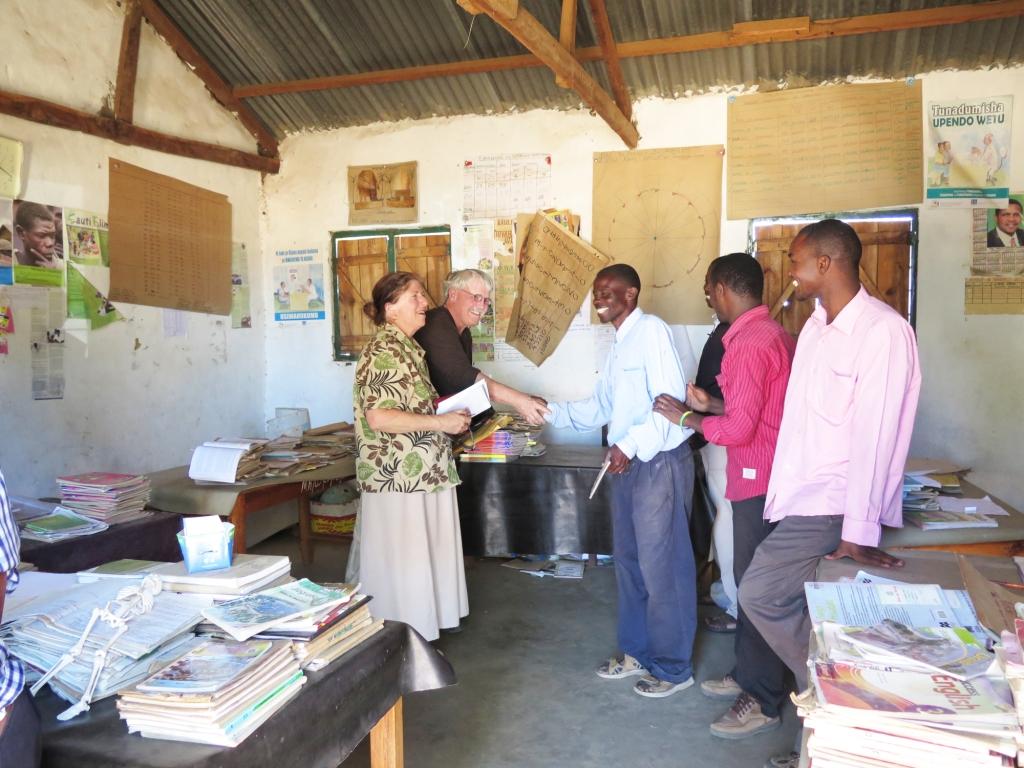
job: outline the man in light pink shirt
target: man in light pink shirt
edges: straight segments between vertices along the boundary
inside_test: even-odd
[[[878,549],[882,525],[902,526],[901,487],[921,383],[915,334],[904,318],[868,294],[859,282],[860,240],[851,226],[832,218],[806,226],[792,243],[789,258],[796,299],[818,299],[819,305],[801,331],[793,363],[765,505],[765,519],[778,524],[758,548],[739,588],[740,603],[746,615],[794,675],[800,691],[808,686],[807,659],[810,627],[803,582],[813,580],[819,560],[848,557],[870,566],[901,567],[903,562]]]

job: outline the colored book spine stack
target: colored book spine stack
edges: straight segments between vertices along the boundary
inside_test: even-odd
[[[498,430],[489,436],[476,442],[472,447],[467,447],[460,455],[460,460],[474,462],[504,462],[514,460],[520,456],[526,448],[529,442],[529,438],[527,434],[502,430]]]

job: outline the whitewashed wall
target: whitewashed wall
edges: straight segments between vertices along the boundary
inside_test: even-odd
[[[53,494],[56,474],[89,470],[148,471],[186,463],[196,442],[219,435],[262,433],[265,360],[258,223],[260,184],[259,173],[137,149],[0,115],[0,135],[22,140],[25,150],[23,198],[107,213],[109,156],[227,195],[232,205],[233,239],[248,245],[254,302],[254,329],[232,331],[229,318],[188,312],[188,337],[164,338],[161,309],[118,304],[127,320],[91,333],[86,343],[72,336],[65,343],[66,396],[60,401],[32,401],[29,353],[29,317],[24,300],[26,288],[12,290],[16,332],[10,339],[10,356],[0,356],[0,465],[13,492],[34,495]],[[4,3],[5,52],[0,88],[34,96],[95,113],[113,91],[124,12],[115,3],[94,0],[9,0]],[[135,110],[136,124],[173,134],[254,152],[255,143],[232,116],[215,103],[200,82],[149,28],[144,24]]]
[[[1024,315],[1008,316],[963,315],[963,277],[969,273],[971,241],[969,211],[920,210],[920,267],[918,277],[919,302],[917,327],[924,382],[912,449],[919,455],[948,457],[975,469],[970,478],[1024,511]],[[1014,100],[1011,190],[1024,190],[1024,69],[968,73],[935,73],[924,79],[924,99],[943,100],[1013,94]]]
[[[589,239],[593,152],[623,149],[620,139],[598,119],[585,112],[534,111],[520,115],[406,122],[302,135],[282,143],[282,174],[266,178],[265,265],[272,263],[274,250],[319,244],[328,259],[329,232],[347,227],[346,166],[415,159],[419,164],[420,224],[450,224],[455,255],[461,252],[462,164],[466,159],[483,154],[544,152],[552,155],[552,192],[555,204],[583,213],[581,235]],[[268,413],[276,406],[307,404],[314,423],[351,418],[352,364],[331,362],[331,323],[323,322],[304,325],[271,323],[268,333]],[[579,398],[591,393],[597,366],[590,334],[571,334],[543,366],[484,363],[480,365],[506,383],[555,399]],[[676,102],[642,102],[637,108],[643,148],[723,143],[725,128],[725,99],[715,96]],[[746,246],[746,222],[724,224],[722,246],[742,251]],[[698,354],[704,335],[698,328],[693,334]],[[561,434],[558,440],[571,441],[572,434]]]
[[[401,122],[296,136],[283,143],[283,172],[265,183],[264,265],[270,264],[273,249],[319,244],[327,257],[328,233],[346,226],[345,168],[349,165],[415,160],[419,162],[421,224],[451,224],[455,253],[460,247],[462,161],[480,154],[534,152],[551,153],[555,203],[583,214],[582,235],[590,236],[592,152],[623,149],[620,141],[602,121],[586,112],[531,112],[521,114]],[[1019,507],[1024,507],[1024,465],[1019,448],[1024,407],[1024,317],[965,317],[963,313],[963,279],[969,269],[969,212],[921,210],[918,334],[925,381],[914,442],[915,452],[946,457],[977,468],[974,478]],[[331,324],[325,322],[293,327],[269,324],[267,340],[267,413],[276,405],[307,404],[316,423],[351,417],[352,365],[331,361]],[[726,94],[672,100],[645,100],[634,107],[643,148],[726,143]],[[595,379],[593,353],[588,341],[568,340],[539,370],[523,366],[483,365],[498,378],[555,399],[588,395]],[[924,100],[1008,94],[1016,96],[1015,125],[1024,127],[1024,69],[1006,71],[932,74],[924,76]],[[746,249],[748,240],[748,221],[722,221],[721,252]],[[1016,188],[1024,187],[1024,142],[1019,140],[1012,162]],[[688,335],[699,343],[705,329],[689,328]]]

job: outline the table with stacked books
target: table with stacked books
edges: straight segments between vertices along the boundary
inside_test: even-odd
[[[237,484],[198,484],[189,478],[187,465],[149,474],[152,490],[150,503],[153,507],[183,515],[217,515],[227,518],[235,527],[234,548],[237,553],[246,553],[246,525],[249,517],[278,504],[293,501],[297,502],[302,560],[310,563],[312,555],[309,502],[311,496],[332,484],[355,476],[354,457],[346,456],[323,467],[296,475],[262,478]]]
[[[26,573],[4,616],[4,640],[8,650],[25,664],[43,725],[43,765],[63,768],[287,765],[338,766],[368,733],[374,767],[402,765],[402,696],[443,687],[456,681],[449,663],[407,625],[375,619],[369,609],[372,598],[351,584],[320,584],[291,578],[288,557],[239,555],[229,568],[190,573],[182,562],[117,561],[74,574]]]
[[[865,568],[849,560],[820,562],[816,581],[804,585],[813,628],[808,661],[810,688],[795,699],[805,727],[801,765],[882,765],[894,768],[930,765],[1007,767],[1020,764],[1024,753],[1024,732],[1021,727],[1024,710],[1024,619],[1024,598],[1019,559],[916,550],[890,550],[906,564],[897,569]]]
[[[151,492],[148,478],[144,475],[103,472],[90,472],[57,477],[60,499],[45,500],[11,497],[12,509],[21,531],[21,559],[42,571],[71,573],[114,560],[129,558],[152,560],[175,560],[180,556],[175,536],[181,525],[180,515],[145,509]]]
[[[883,528],[881,546],[886,547],[906,547],[945,550],[973,554],[1010,557],[1024,552],[1024,515],[1006,502],[992,495],[960,474],[950,474],[944,477],[950,484],[938,487],[927,503],[928,509],[912,509],[904,502],[904,526],[900,528]]]
[[[459,462],[459,472],[462,484],[457,488],[464,554],[480,556],[500,556],[508,553],[533,554],[562,553],[610,553],[612,549],[610,501],[610,483],[602,482],[590,500],[587,496],[600,471],[607,449],[597,446],[549,445],[543,455],[535,457],[524,456],[509,462]]]

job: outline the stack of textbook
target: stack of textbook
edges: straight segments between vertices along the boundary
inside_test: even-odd
[[[117,707],[121,718],[126,721],[129,731],[147,737],[233,747],[239,744],[296,695],[306,680],[288,643],[262,640],[231,642],[209,639],[133,688],[120,692]]]
[[[144,508],[150,497],[150,484],[147,476],[102,472],[91,472],[82,474],[58,477],[57,481],[63,506],[88,517],[107,523],[123,522],[145,516]]]
[[[217,570],[189,573],[183,561],[172,563],[138,560],[120,560],[100,565],[77,574],[78,583],[86,583],[109,579],[140,579],[151,574],[160,576],[164,590],[174,592],[200,594],[212,599],[231,599],[290,581],[290,559],[286,556],[240,554],[234,556],[231,566]]]
[[[294,652],[305,668],[315,670],[326,665],[380,630],[383,624],[371,618],[366,604],[370,597],[358,594],[358,585],[343,584],[324,586],[304,579],[216,605],[203,611],[206,622],[199,627],[200,632],[237,640],[252,638],[294,640]]]
[[[809,667],[811,687],[796,701],[807,732],[807,756],[815,767],[866,765],[889,766],[1013,766],[1022,736],[1009,685],[985,646],[986,634],[960,591],[944,590],[935,585],[902,584],[885,580],[881,583],[807,583],[805,589],[814,629]]]
[[[372,599],[368,595],[353,594],[350,600],[331,609],[298,619],[281,623],[258,634],[256,638],[291,640],[295,654],[304,669],[316,671],[326,666],[382,629],[384,623],[371,617],[367,603]]]

